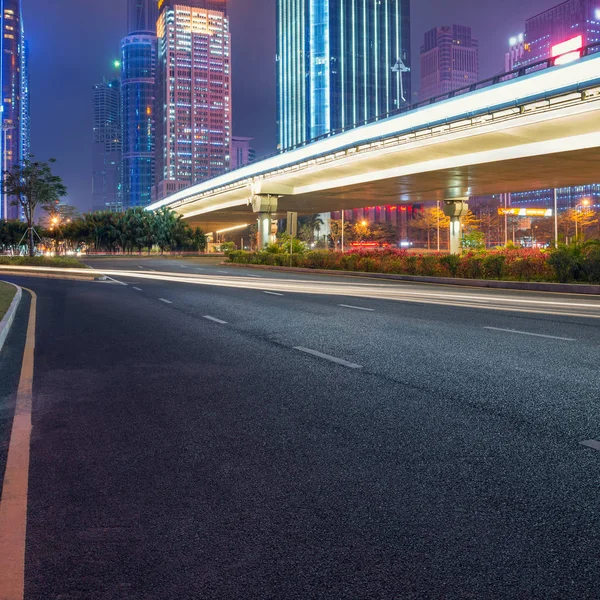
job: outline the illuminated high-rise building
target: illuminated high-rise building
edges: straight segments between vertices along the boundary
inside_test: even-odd
[[[579,48],[600,42],[600,3],[596,0],[568,0],[526,20],[525,27],[525,36],[526,52],[519,66],[524,66],[538,62],[553,56],[553,49],[566,42],[581,37]]]
[[[380,117],[410,102],[411,94],[410,69],[410,0],[387,0],[375,2],[359,2],[355,0],[277,0],[277,89],[278,111],[278,146],[283,150],[330,132],[350,127],[369,119]]]
[[[232,138],[232,146],[230,166],[232,170],[253,163],[256,159],[256,151],[251,145],[253,138],[234,136]]]
[[[227,0],[160,0],[157,27],[158,46],[157,67],[156,136],[156,183],[153,194],[155,198],[161,199],[183,188],[221,174],[229,169],[231,146],[231,66],[229,20],[227,12]]]
[[[156,23],[158,16],[158,0],[128,0],[128,19],[127,30],[128,34],[144,32],[147,33],[156,33]]]
[[[0,135],[2,170],[10,170],[14,164],[19,164],[29,153],[29,93],[27,69],[27,54],[20,0],[0,0],[2,36],[0,58],[1,63],[0,70],[2,97],[2,131]],[[0,219],[18,219],[20,215],[18,207],[12,205],[11,199],[2,195],[0,206]]]
[[[157,50],[156,23],[158,13],[157,0],[129,0],[128,10],[128,35],[121,41],[121,75],[123,164],[122,168],[123,186],[123,205],[124,209],[148,205],[151,200],[151,191],[155,181],[155,111]]]
[[[526,20],[525,24],[524,51],[522,59],[516,65],[520,67],[525,67],[556,56],[559,64],[580,58],[582,49],[587,46],[600,43],[600,3],[596,0],[568,0]],[[564,210],[576,206],[584,199],[589,199],[593,207],[600,207],[600,183],[578,186],[557,189],[558,210]],[[554,190],[547,188],[540,190],[512,193],[513,206],[552,207],[554,202]]]
[[[119,212],[123,211],[121,168],[122,170],[122,144],[120,80],[116,79],[94,86],[93,104],[94,112],[93,147],[93,169],[92,192],[93,207],[94,211],[105,210]]]
[[[470,27],[458,25],[437,27],[426,32],[420,54],[421,64],[421,75],[420,100],[426,100],[475,83],[479,80],[479,57],[478,42],[472,36]]]

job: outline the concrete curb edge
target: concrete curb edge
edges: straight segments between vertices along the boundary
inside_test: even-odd
[[[3,265],[0,265],[0,275],[35,277],[49,278],[82,281],[92,281],[101,280],[103,276],[100,272],[94,270],[90,270],[90,274],[76,273],[71,274],[45,267],[33,267],[20,269],[16,267],[3,268]]]
[[[0,352],[1,352],[7,337],[15,318],[16,312],[22,298],[22,288],[14,284],[7,282],[3,282],[16,288],[17,291],[7,312],[0,322]]]
[[[402,275],[321,269],[315,269],[296,267],[288,267],[222,262],[221,266],[250,268],[262,270],[267,270],[297,273],[318,274],[346,277],[356,277],[431,284],[468,287],[485,288],[570,294],[595,295],[600,295],[600,285],[584,284],[567,284],[543,282],[530,282],[485,280],[419,276]]]

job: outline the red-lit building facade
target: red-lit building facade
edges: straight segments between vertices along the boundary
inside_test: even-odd
[[[231,149],[231,68],[229,23],[226,0],[160,0],[157,26],[158,50],[156,117],[156,184],[153,190],[153,199],[161,199],[181,189],[221,174],[229,169]]]

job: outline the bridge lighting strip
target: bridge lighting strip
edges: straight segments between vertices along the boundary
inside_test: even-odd
[[[189,202],[192,197],[222,189],[227,186],[267,174],[309,160],[318,160],[322,157],[333,154],[347,147],[358,146],[367,146],[373,141],[405,133],[409,130],[424,129],[433,124],[441,124],[449,119],[486,110],[500,112],[501,107],[511,106],[507,111],[514,111],[517,105],[526,105],[551,93],[557,93],[598,81],[600,69],[600,55],[592,55],[577,62],[539,72],[514,80],[510,80],[491,87],[472,92],[403,114],[360,127],[276,156],[220,176],[179,192],[147,207],[146,210],[153,210],[182,201]]]

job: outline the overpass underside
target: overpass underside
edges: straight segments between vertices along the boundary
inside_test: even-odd
[[[550,108],[527,118],[521,112],[478,125],[462,124],[463,129],[426,130],[413,140],[386,148],[384,143],[362,152],[345,152],[342,156],[262,179],[266,186],[290,188],[290,193],[280,195],[277,212],[283,214],[289,210],[307,214],[406,202],[413,203],[517,191],[598,183],[600,179],[600,98],[595,97],[567,108]],[[245,183],[237,188],[218,194],[220,203],[232,202],[232,206],[189,217],[190,222],[211,231],[252,222],[256,219],[251,204],[252,189]],[[200,208],[194,203],[177,209],[185,216]],[[203,200],[210,203],[210,195]]]
[[[452,200],[498,193],[600,183],[600,76],[600,56],[596,55],[566,67],[556,67],[544,72],[475,92],[355,129],[279,155],[180,192],[162,203],[181,214],[193,225],[200,225],[208,232],[256,222],[257,214],[266,211],[257,198],[276,198],[274,219],[289,210],[309,214],[389,204]]]

